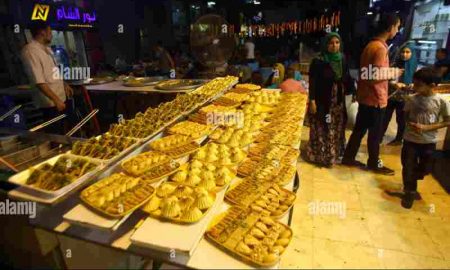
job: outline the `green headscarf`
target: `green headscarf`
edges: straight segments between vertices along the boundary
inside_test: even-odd
[[[335,79],[341,79],[342,77],[343,70],[342,66],[342,62],[343,56],[341,52],[342,50],[342,42],[341,38],[339,34],[334,32],[330,32],[332,33],[327,34],[323,40],[321,53],[324,61],[330,63],[330,64],[332,68],[335,73]],[[333,37],[334,37],[338,38],[341,42],[340,52],[334,53],[332,53],[328,52],[328,44]]]

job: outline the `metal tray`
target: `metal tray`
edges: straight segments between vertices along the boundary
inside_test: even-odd
[[[168,80],[157,84],[155,87],[156,89],[170,91],[191,90],[199,87],[209,81],[207,80],[197,80],[177,79],[171,79],[173,80]]]
[[[100,170],[104,167],[99,160],[67,154],[61,154],[40,163],[10,177],[8,181],[24,188],[24,190],[29,190],[34,193],[40,194],[44,196],[61,196],[69,192],[74,189],[88,180]],[[55,191],[50,191],[42,189],[26,184],[27,179],[31,174],[31,170],[41,166],[47,163],[51,165],[55,164],[57,160],[62,157],[65,157],[73,159],[81,158],[98,165],[98,166],[91,171],[83,175],[73,182]]]
[[[132,78],[132,77],[123,80],[123,85],[129,87],[139,87],[150,86],[155,85],[162,82],[163,81],[167,80],[167,77],[161,76],[155,76],[153,77],[138,77]]]

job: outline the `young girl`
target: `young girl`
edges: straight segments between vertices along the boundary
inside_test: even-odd
[[[413,75],[417,68],[417,61],[414,49],[411,44],[407,44],[400,49],[400,54],[393,67],[404,69],[403,75],[399,78],[397,83],[390,85],[390,89],[397,92],[388,101],[384,122],[383,138],[386,132],[392,117],[394,111],[396,112],[397,132],[395,139],[387,145],[401,145],[405,128],[404,112],[403,112],[405,101],[405,96],[407,95],[407,91],[412,89]]]

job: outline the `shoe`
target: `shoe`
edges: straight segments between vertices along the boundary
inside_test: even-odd
[[[403,207],[407,209],[411,209],[413,205],[414,201],[414,194],[411,192],[406,192],[403,197],[401,201],[402,208]]]
[[[402,145],[402,140],[400,139],[394,139],[394,140],[388,143],[387,145],[392,146],[397,146]]]
[[[343,159],[341,163],[341,165],[347,166],[350,167],[365,167],[365,164],[359,161],[355,160],[348,161],[344,159]]]
[[[385,190],[385,193],[390,196],[395,197],[402,199],[405,193],[401,191],[397,191]],[[413,195],[413,199],[416,200],[422,200],[422,198],[419,192],[414,192]]]
[[[374,173],[383,175],[387,175],[391,176],[395,175],[395,171],[384,166],[380,168],[378,167],[367,167],[368,170]]]

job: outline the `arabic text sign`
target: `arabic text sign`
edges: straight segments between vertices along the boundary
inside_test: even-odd
[[[33,10],[31,16],[31,20],[37,20],[48,21],[56,26],[61,27],[93,27],[93,25],[97,20],[95,11],[90,12],[78,7],[69,5],[45,5],[37,3],[33,5]]]
[[[80,12],[80,9],[77,7],[72,7],[60,6],[59,8],[58,6],[56,13],[58,22],[59,21],[65,21],[63,20],[72,21],[81,21],[84,23],[92,23],[96,21],[96,15],[94,11],[93,14],[91,14],[87,12]]]

